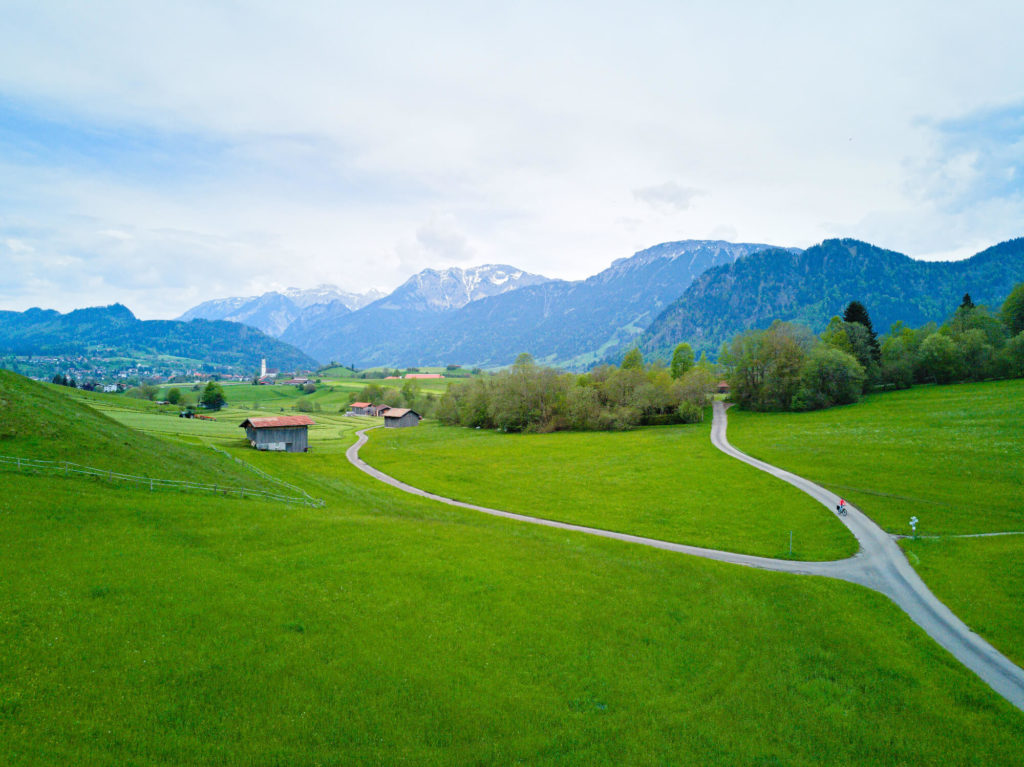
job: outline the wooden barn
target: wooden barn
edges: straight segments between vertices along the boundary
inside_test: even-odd
[[[417,426],[422,417],[413,410],[405,408],[391,408],[384,413],[385,427],[394,428],[399,428]]]
[[[355,415],[371,415],[374,414],[370,412],[373,407],[372,403],[366,402],[353,402],[350,407],[350,412]]]
[[[315,423],[310,417],[304,415],[294,416],[262,417],[248,418],[239,425],[246,429],[247,437],[252,447],[259,450],[295,452],[306,452],[308,448],[308,426]]]

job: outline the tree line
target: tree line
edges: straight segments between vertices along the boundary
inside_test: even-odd
[[[641,425],[693,422],[701,420],[717,384],[715,367],[704,358],[695,363],[690,345],[682,344],[676,349],[670,368],[661,363],[645,364],[640,351],[635,348],[625,355],[620,366],[602,365],[585,374],[573,374],[537,364],[529,354],[520,354],[510,369],[450,386],[438,403],[436,416],[444,424],[497,429],[513,432],[549,432],[559,430],[625,430]]]
[[[967,294],[948,320],[940,326],[933,322],[913,329],[898,321],[881,339],[876,335],[865,307],[856,301],[850,303],[842,317],[834,317],[825,330],[817,337],[803,325],[776,321],[767,329],[743,332],[723,346],[718,359],[731,386],[731,398],[741,406],[752,410],[809,410],[856,402],[864,392],[907,388],[915,384],[1024,377],[1024,283],[1017,285],[997,313],[975,304]]]
[[[514,431],[622,430],[644,425],[697,422],[701,420],[722,378],[729,383],[730,398],[744,408],[756,410],[810,410],[857,402],[865,392],[906,388],[916,383],[938,383],[1024,376],[1024,283],[1017,285],[997,313],[975,304],[967,294],[946,323],[911,328],[898,321],[882,338],[875,333],[867,308],[855,300],[819,334],[800,324],[777,321],[767,328],[740,333],[722,347],[717,365],[702,357],[696,363],[689,343],[678,344],[668,366],[658,361],[646,365],[639,349],[629,350],[619,366],[602,365],[585,374],[573,374],[537,364],[529,354],[520,354],[510,369],[450,386],[436,404],[436,417],[444,424]],[[368,387],[359,394],[374,402],[376,393]],[[407,403],[409,399],[390,389],[389,396]]]

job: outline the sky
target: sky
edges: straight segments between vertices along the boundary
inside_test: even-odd
[[[717,239],[807,247],[829,237],[852,236],[921,259],[959,259],[1024,232],[1024,2],[644,2],[370,3],[328,2],[67,2],[3,0],[0,30],[0,309],[71,308],[122,302],[142,318],[173,318],[202,300],[329,283],[350,291],[390,290],[423,268],[503,263],[554,278],[581,279],[638,250],[673,239]]]

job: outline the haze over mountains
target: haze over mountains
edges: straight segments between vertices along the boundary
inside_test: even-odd
[[[544,363],[581,370],[603,360],[616,360],[630,345],[639,344],[647,356],[665,356],[682,339],[712,354],[735,333],[779,319],[800,321],[819,331],[854,298],[867,306],[880,332],[899,318],[910,324],[944,320],[967,291],[980,303],[998,305],[1016,282],[1024,280],[1024,240],[1011,240],[961,262],[924,262],[856,240],[828,240],[805,251],[756,243],[688,240],[660,244],[614,262],[608,269],[581,281],[550,280],[503,264],[465,269],[423,270],[390,294],[352,310],[335,297],[328,302],[307,299],[305,310],[283,294],[269,293],[257,298],[206,302],[183,315],[259,319],[267,331],[324,363],[335,361],[360,367],[453,364],[489,367],[509,364],[523,350]]]
[[[289,288],[281,292],[273,291],[257,296],[224,298],[206,301],[188,310],[177,319],[181,321],[197,319],[236,321],[255,327],[270,335],[278,337],[297,319],[314,307],[331,306],[334,312],[345,313],[357,310],[384,296],[382,292],[372,289],[364,293],[345,292],[335,286],[323,284],[311,289]]]
[[[0,352],[23,354],[65,353],[98,345],[256,365],[264,355],[277,367],[307,369],[332,361],[359,367],[455,364],[486,367],[507,365],[524,350],[543,363],[581,371],[600,361],[617,361],[629,346],[638,345],[648,358],[666,358],[680,340],[714,355],[722,343],[743,330],[768,326],[775,319],[799,321],[818,332],[853,299],[866,305],[879,333],[899,319],[913,326],[946,319],[968,292],[976,303],[998,307],[1017,282],[1024,282],[1024,238],[1009,240],[959,262],[924,262],[853,239],[827,240],[806,250],[758,244],[692,240],[664,243],[618,260],[602,272],[581,281],[553,280],[506,265],[423,270],[387,296],[345,293],[331,286],[208,301],[182,314],[183,321],[139,321],[120,305],[61,314],[52,311],[0,312]]]
[[[199,319],[187,322],[171,320],[138,320],[126,306],[115,304],[108,306],[79,309],[63,314],[53,310],[31,309],[24,312],[0,311],[0,353],[18,355],[91,355],[102,351],[108,356],[134,357],[140,355],[169,356],[199,360],[225,366],[235,366],[256,372],[264,358],[273,366],[285,369],[314,368],[315,361],[297,349],[244,324],[228,321]]]

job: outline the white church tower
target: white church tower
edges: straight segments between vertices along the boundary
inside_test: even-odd
[[[266,364],[266,360],[264,357],[261,361],[261,367],[260,378],[265,378],[267,374]]]

